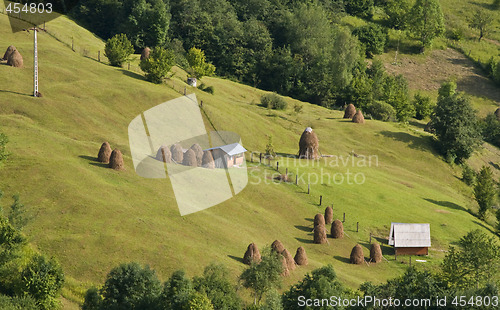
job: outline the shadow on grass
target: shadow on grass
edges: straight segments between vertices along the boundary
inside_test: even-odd
[[[22,93],[13,91],[5,90],[0,90],[0,93],[10,93],[19,95],[28,96],[32,97],[34,95],[31,93]]]
[[[498,164],[491,161],[488,163],[494,168],[497,170],[500,170],[500,166]]]
[[[431,137],[416,137],[410,134],[403,132],[380,131],[380,134],[388,138],[405,143],[407,143],[410,148],[418,150],[426,151],[434,153],[434,150],[431,143],[432,141]]]
[[[420,129],[424,130],[426,126],[426,124],[423,124],[419,122],[414,120],[410,120],[409,123],[411,125]]]
[[[477,220],[474,220],[473,222],[478,225],[482,227],[490,232],[494,235],[498,234],[497,233],[497,232],[488,227],[481,222]]]
[[[243,263],[243,258],[234,256],[232,255],[228,255],[228,257],[232,259],[241,263]]]
[[[336,255],[338,256],[334,256],[335,259],[341,262],[345,263],[350,264],[350,258],[340,256]]]
[[[311,239],[307,239],[301,238],[296,237],[295,239],[300,242],[303,243],[309,244],[313,244],[315,242]]]
[[[439,206],[448,208],[461,211],[466,211],[468,210],[463,207],[454,203],[446,201],[439,201],[431,199],[425,198],[423,199],[438,206]]]
[[[299,230],[306,232],[311,232],[313,228],[312,227],[297,225],[293,226]]]
[[[123,69],[120,69],[120,70],[124,75],[141,80],[146,81],[146,78],[143,76],[137,73]]]
[[[314,219],[312,218],[305,218],[306,221],[314,222]]]
[[[82,155],[81,155],[78,157],[89,161],[89,164],[95,166],[103,168],[105,168],[109,167],[109,165],[105,163],[98,162],[97,158],[92,156]]]

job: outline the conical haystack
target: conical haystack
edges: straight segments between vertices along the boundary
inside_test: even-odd
[[[303,266],[308,265],[308,260],[307,255],[305,250],[301,245],[297,250],[294,259],[296,264],[300,266]]]
[[[197,167],[197,161],[195,152],[191,149],[188,149],[184,154],[182,164],[186,166]]]
[[[108,164],[110,160],[110,155],[111,157],[112,150],[109,143],[108,142],[104,142],[101,146],[99,151],[98,154],[97,158],[99,162]]]
[[[281,254],[285,249],[284,245],[279,240],[275,240],[271,245],[272,250],[279,254]]]
[[[319,151],[319,140],[317,136],[314,132],[311,127],[307,127],[304,131],[300,138],[299,143],[299,158],[316,159],[320,158]]]
[[[362,264],[364,261],[364,257],[362,247],[358,244],[352,249],[350,257],[350,263],[353,264]]]
[[[149,47],[145,47],[141,53],[140,60],[142,61],[144,59],[148,59],[150,57],[150,53],[151,51]]]
[[[382,253],[380,244],[376,243],[374,243],[371,245],[370,252],[370,261],[376,263],[378,263],[382,261]]]
[[[23,58],[19,52],[20,51],[14,50],[10,55],[7,60],[7,64],[14,67],[23,67]]]
[[[170,147],[172,158],[172,160],[176,163],[180,164],[183,162],[183,158],[184,154],[182,148],[179,144],[175,144]]]
[[[344,117],[342,118],[347,119],[352,119],[356,113],[356,109],[354,105],[352,103],[348,105],[345,110]]]
[[[344,235],[343,226],[342,222],[340,220],[336,219],[332,224],[331,229],[331,237],[336,239],[343,238]]]
[[[171,163],[172,157],[172,155],[170,150],[167,145],[162,145],[158,150],[156,155],[156,159],[165,163]]]
[[[4,54],[3,59],[4,60],[8,60],[9,56],[16,50],[17,50],[14,46],[10,45],[12,46],[9,46]]]
[[[331,224],[333,221],[333,208],[329,206],[325,209],[325,213],[324,217],[325,221],[325,224]]]
[[[261,255],[259,250],[256,244],[254,243],[252,243],[248,246],[243,258],[243,263],[250,265],[253,262],[259,263],[261,260]]]
[[[495,112],[494,113],[497,119],[500,120],[500,108],[497,108]]]
[[[289,271],[285,257],[281,255],[279,255],[281,261],[282,267],[282,271],[281,275],[285,277],[290,275],[290,271]]]
[[[123,170],[124,168],[124,163],[122,154],[120,150],[116,149],[112,151],[109,162],[109,167],[115,170]]]
[[[215,167],[215,165],[213,157],[211,152],[209,151],[204,151],[202,158],[202,166],[203,168],[214,169]]]
[[[365,120],[363,115],[361,111],[359,110],[358,110],[352,119],[352,122],[362,124],[366,123],[365,122]]]
[[[319,226],[315,226],[314,231],[314,237],[313,242],[316,244],[323,244],[327,243],[327,234],[325,226],[321,225],[317,225]]]
[[[190,149],[192,149],[194,152],[196,156],[198,166],[202,166],[202,159],[204,154],[203,150],[199,144],[197,143],[196,143],[192,145]]]
[[[325,219],[323,215],[319,213],[315,215],[314,222],[314,227],[318,226],[319,225],[324,227],[325,225]]]
[[[293,271],[291,270],[295,270],[296,266],[294,259],[290,253],[287,249],[284,249],[281,254],[284,258],[285,257],[288,270]]]

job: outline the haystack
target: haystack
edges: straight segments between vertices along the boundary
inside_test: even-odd
[[[324,227],[325,225],[325,219],[323,215],[319,213],[315,215],[314,222],[314,227],[320,226],[319,225]]]
[[[197,163],[198,166],[202,166],[202,160],[204,153],[203,155],[203,150],[199,144],[197,143],[196,143],[192,145],[190,149],[192,149],[196,155]]]
[[[3,59],[4,60],[8,60],[9,56],[17,49],[15,47],[11,45],[12,46],[9,46],[4,54]]]
[[[303,266],[308,265],[308,260],[307,255],[305,250],[301,245],[297,250],[294,259],[296,264],[300,266]]]
[[[364,124],[365,122],[364,116],[363,115],[361,111],[359,110],[358,110],[352,119],[352,122],[357,123]]]
[[[141,54],[140,58],[141,62],[143,59],[148,59],[150,57],[150,53],[151,51],[149,47],[145,47],[147,48],[144,48]]]
[[[319,152],[319,140],[317,136],[314,132],[311,127],[307,127],[304,131],[300,138],[299,143],[299,158],[313,159],[317,159],[320,157]]]
[[[272,250],[279,254],[281,254],[285,249],[284,245],[279,240],[275,240],[271,245]]]
[[[327,243],[327,235],[325,226],[321,225],[317,225],[319,226],[315,226],[314,231],[314,237],[313,242],[316,244],[323,244]]]
[[[186,166],[197,167],[197,160],[195,152],[191,149],[188,149],[184,154],[182,164]]]
[[[202,167],[210,169],[214,169],[215,167],[215,165],[213,157],[211,152],[209,151],[204,151],[202,158]]]
[[[288,270],[290,270],[291,271],[296,269],[296,265],[294,259],[290,253],[287,249],[284,249],[281,254],[284,258],[285,258]]]
[[[495,112],[494,113],[498,120],[500,120],[500,108],[497,108]]]
[[[183,156],[184,156],[182,148],[179,144],[175,144],[170,147],[172,158],[172,160],[176,163],[182,163],[183,161]]]
[[[101,146],[99,152],[98,151],[98,156],[97,158],[99,162],[108,164],[110,160],[110,155],[111,157],[112,150],[109,143],[108,142],[104,142]]]
[[[280,255],[280,259],[282,264],[282,271],[281,275],[286,277],[290,275],[290,271],[289,271],[285,257]]]
[[[348,105],[345,110],[344,117],[342,118],[347,119],[352,119],[356,113],[356,109],[354,105],[352,103]]]
[[[332,223],[331,230],[331,234],[332,238],[338,238],[336,239],[343,238],[344,235],[343,226],[342,222],[338,219],[337,219]]]
[[[248,247],[244,255],[243,259],[243,263],[250,265],[253,262],[259,263],[261,260],[261,255],[259,250],[256,244],[255,243],[251,243]]]
[[[370,261],[376,263],[378,263],[382,261],[382,253],[380,244],[376,243],[374,243],[371,245],[370,252]]]
[[[124,163],[122,154],[120,150],[116,149],[112,151],[109,162],[109,167],[116,170],[123,170],[124,168]]]
[[[351,252],[350,259],[350,263],[353,264],[362,264],[364,261],[364,256],[362,248],[358,243],[352,250]]]
[[[170,150],[167,145],[162,145],[158,150],[156,155],[156,159],[165,163],[171,163],[172,157],[172,155]]]
[[[331,224],[333,221],[333,208],[329,206],[325,209],[325,213],[324,217],[325,221],[325,224]]]
[[[23,65],[23,58],[20,53],[16,50],[9,55],[9,56],[7,60],[7,64],[14,67],[22,67]]]

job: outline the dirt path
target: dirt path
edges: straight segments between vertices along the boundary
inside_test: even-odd
[[[438,89],[441,83],[453,77],[456,80],[459,91],[464,91],[469,94],[490,99],[495,101],[500,105],[500,88],[492,81],[483,74],[481,70],[475,67],[473,63],[462,54],[455,50],[448,48],[445,50],[435,50],[424,60],[420,61],[420,59],[415,60],[414,57],[403,56],[398,59],[398,65],[386,64],[387,71],[396,74],[402,74],[407,78],[411,88],[415,89],[432,91]]]

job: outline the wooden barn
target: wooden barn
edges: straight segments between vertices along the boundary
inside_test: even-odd
[[[391,223],[391,227],[389,239],[389,245],[393,246],[395,250],[395,255],[428,255],[428,249],[431,245],[430,230],[430,224],[406,223]]]
[[[207,149],[203,151],[210,151],[214,159],[215,168],[229,168],[234,166],[238,166],[244,163],[245,159],[244,154],[247,150],[243,146],[238,143],[230,144]]]

